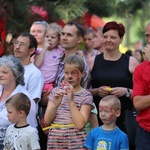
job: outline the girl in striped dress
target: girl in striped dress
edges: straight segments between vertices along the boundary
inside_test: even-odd
[[[49,131],[47,145],[47,150],[55,149],[56,150],[60,149],[63,150],[68,150],[66,149],[73,150],[71,149],[80,150],[84,150],[84,143],[86,136],[85,126],[88,119],[90,115],[91,109],[93,109],[93,99],[91,93],[86,90],[82,88],[82,80],[84,76],[85,71],[84,68],[84,63],[83,59],[76,55],[73,55],[68,57],[65,61],[64,70],[64,80],[61,85],[61,87],[57,87],[52,90],[50,96],[49,95],[49,100],[44,118],[46,123],[50,125],[49,127]]]

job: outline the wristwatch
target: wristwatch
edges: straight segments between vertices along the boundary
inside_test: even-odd
[[[130,92],[129,88],[127,88],[126,97],[130,97],[131,96],[131,92]]]

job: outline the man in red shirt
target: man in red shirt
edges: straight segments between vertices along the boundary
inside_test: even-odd
[[[133,89],[132,98],[133,96],[133,102],[135,107],[138,112],[136,119],[139,125],[137,128],[136,137],[136,150],[150,150],[150,22],[146,25],[145,30],[145,34],[148,45],[144,48],[143,52],[146,58],[146,60],[142,63],[137,66],[134,72],[133,81],[134,84]]]

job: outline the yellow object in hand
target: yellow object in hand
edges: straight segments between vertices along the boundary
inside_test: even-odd
[[[106,86],[105,90],[110,92],[112,89],[113,88],[107,87]]]

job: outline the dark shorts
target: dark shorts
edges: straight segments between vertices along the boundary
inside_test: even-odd
[[[136,140],[136,150],[150,150],[150,132],[147,131],[142,128],[138,125],[137,125]]]

